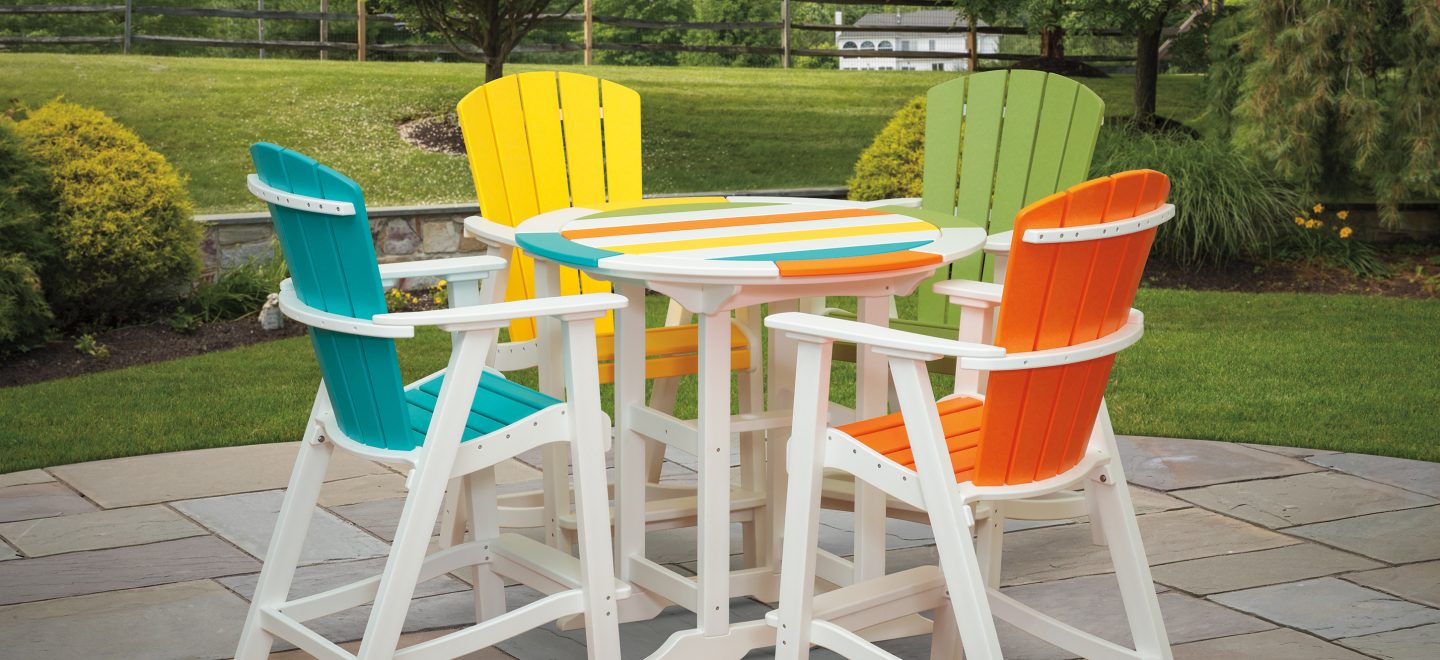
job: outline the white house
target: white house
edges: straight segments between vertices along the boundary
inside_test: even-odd
[[[839,30],[836,34],[836,47],[841,50],[894,51],[894,57],[839,57],[839,70],[927,70],[962,71],[968,66],[966,59],[927,57],[926,52],[942,52],[957,53],[966,51],[966,33],[960,32],[866,31],[862,32]],[[968,27],[967,21],[954,10],[922,10],[920,11],[869,14],[854,22],[857,27],[901,26],[906,27]],[[981,55],[999,52],[999,35],[979,34],[977,38],[977,50]],[[836,12],[836,25],[843,25],[841,13]]]

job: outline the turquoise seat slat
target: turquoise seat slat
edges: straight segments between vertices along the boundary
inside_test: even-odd
[[[473,406],[467,417],[466,422],[467,432],[463,435],[465,439],[497,430],[507,424],[491,418],[480,412],[476,411]],[[407,399],[411,406],[412,430],[414,429],[414,420],[418,410],[427,415],[432,415],[437,401],[433,395],[419,390],[412,390],[407,393]],[[426,425],[418,430],[423,434],[428,428],[428,417]]]
[[[462,442],[493,432],[518,421],[545,408],[561,403],[558,399],[540,393],[508,380],[496,374],[487,372],[483,375],[473,401]],[[422,440],[427,430],[443,381],[442,376],[430,380],[406,392],[406,399],[410,406],[409,415],[411,432],[419,434],[417,443]]]

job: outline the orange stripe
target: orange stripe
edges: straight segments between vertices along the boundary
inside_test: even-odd
[[[721,218],[646,224],[602,227],[586,229],[562,230],[560,235],[571,240],[588,238],[655,233],[701,229],[773,224],[854,217],[861,217],[890,215],[890,212],[866,209],[839,209],[779,214]]]
[[[906,268],[938,264],[943,260],[939,254],[908,251],[871,255],[824,259],[778,261],[774,262],[783,277],[848,274],[900,270]]]

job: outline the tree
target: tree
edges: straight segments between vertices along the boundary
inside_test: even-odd
[[[696,22],[731,23],[779,22],[780,3],[766,0],[695,0],[695,18]],[[688,33],[685,43],[692,45],[767,47],[779,49],[779,31],[771,29],[733,29],[729,30],[695,30]],[[733,54],[693,52],[681,54],[681,62],[688,65],[774,66],[778,61],[778,56],[771,54],[746,53]]]
[[[610,16],[660,22],[688,22],[692,17],[694,6],[693,0],[649,0],[645,2],[634,2],[630,0],[594,0],[593,13],[597,16]],[[597,24],[595,28],[595,42],[627,44],[681,44],[686,31],[679,29],[652,30]],[[596,62],[603,64],[636,65],[676,65],[678,60],[676,52],[638,51],[596,51]]]
[[[582,0],[385,0],[383,5],[403,19],[417,23],[442,35],[457,55],[466,59],[486,63],[486,82],[502,77],[505,60],[521,41],[550,15],[571,13]]]
[[[1133,122],[1139,128],[1152,128],[1155,123],[1160,50],[1164,28],[1175,10],[1182,6],[1195,4],[1194,0],[1094,0],[1094,5],[1091,9],[1099,13],[1102,20],[1106,16],[1122,29],[1133,31],[1136,36],[1136,55]]]

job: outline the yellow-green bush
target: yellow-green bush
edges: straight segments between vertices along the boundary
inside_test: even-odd
[[[182,179],[162,156],[145,145],[136,135],[99,111],[56,100],[30,113],[17,127],[32,154],[49,169],[58,205],[47,229],[63,267],[46,276],[45,287],[58,320],[64,325],[106,323],[134,316],[153,302],[174,298],[181,286],[199,272],[198,228],[191,218],[192,207]]]
[[[854,176],[849,181],[849,199],[863,201],[903,197],[920,197],[922,188],[926,99],[922,96],[911,100],[897,113],[862,154],[856,164]]]

